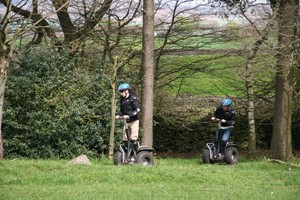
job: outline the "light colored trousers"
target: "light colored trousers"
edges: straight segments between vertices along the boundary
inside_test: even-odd
[[[128,125],[128,132],[131,140],[138,140],[139,124],[139,120],[138,120],[131,122],[127,123]],[[123,132],[123,141],[128,141],[125,129],[125,125],[124,127]]]

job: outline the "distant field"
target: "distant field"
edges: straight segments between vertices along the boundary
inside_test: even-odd
[[[218,37],[190,37],[183,40],[181,40],[175,44],[166,46],[169,49],[173,49],[192,48],[196,48],[204,50],[212,50],[231,49],[243,49],[249,47],[249,44],[251,44],[254,42],[255,38],[249,38],[249,37],[242,39],[229,39]],[[163,39],[157,38],[156,39],[156,47],[161,46]],[[178,37],[179,38],[174,37],[176,38],[172,38],[169,40],[175,40],[180,38]]]
[[[239,75],[235,73],[235,72],[239,66],[241,69],[242,57],[232,56],[218,57],[221,55],[187,55],[183,56],[168,56],[165,60],[165,67],[167,68],[164,73],[175,71],[174,74],[170,75],[166,78],[168,80],[173,79],[177,79],[168,85],[167,91],[174,95],[178,93],[181,94],[191,94],[197,96],[239,96],[243,95],[241,86],[243,86],[243,81]],[[178,68],[178,71],[173,70]]]
[[[233,96],[237,97],[246,96],[245,75],[245,63],[246,59],[245,56],[237,55],[223,55],[217,52],[204,55],[171,55],[163,57],[161,67],[159,69],[163,78],[160,80],[160,84],[164,84],[168,81],[173,80],[168,84],[167,91],[174,95],[181,94],[189,94],[197,96]],[[275,72],[273,55],[259,55],[254,61],[253,77],[255,90],[257,93],[261,92],[265,89],[272,86],[272,79],[273,81]]]
[[[169,53],[162,58],[159,69],[158,69],[161,76],[160,84],[162,85],[171,80],[175,80],[168,85],[167,89],[172,95],[183,94],[189,94],[197,96],[233,96],[238,97],[246,95],[246,90],[244,82],[245,76],[245,63],[247,55],[245,52],[253,47],[256,37],[250,37],[232,39],[213,37],[190,37],[175,44],[167,46],[165,50],[183,50],[182,54],[174,53],[176,54]],[[274,44],[276,41],[272,37],[262,45],[262,49],[256,56],[253,62],[253,72],[255,92],[259,92],[267,86],[268,87],[274,78],[274,65],[275,61],[274,57],[267,46],[268,43]],[[156,39],[156,47],[161,45],[162,39]],[[190,51],[184,56],[184,50],[191,50],[195,50],[194,55]],[[203,51],[198,53],[196,50]]]

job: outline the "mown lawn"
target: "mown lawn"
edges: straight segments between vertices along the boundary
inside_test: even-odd
[[[24,160],[20,159],[14,160],[6,160],[0,161],[0,199],[6,200],[13,199],[20,199],[24,200],[29,199],[230,199],[281,200],[286,199],[293,200],[299,199],[300,193],[300,168],[271,162],[262,159],[253,161],[241,158],[239,165],[232,166],[221,164],[205,165],[197,158],[184,159],[174,158],[155,158],[155,166],[151,167],[136,166],[115,166],[108,159],[96,160],[92,160],[92,166],[70,165],[64,160]],[[300,165],[299,158],[292,162]]]

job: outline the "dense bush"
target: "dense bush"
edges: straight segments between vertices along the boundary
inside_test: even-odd
[[[187,117],[178,117],[178,115],[169,114],[168,119],[166,119],[160,115],[156,115],[155,120],[156,122],[154,128],[154,146],[156,151],[181,152],[201,152],[204,145],[208,142],[215,142],[215,132],[217,127],[216,123],[212,123],[209,115],[200,118],[195,120],[188,119]],[[245,144],[248,138],[247,124],[245,116],[239,116],[237,123],[234,128],[230,139],[231,142],[235,142],[241,150],[245,148]]]
[[[215,136],[216,124],[210,122],[210,115],[200,116],[196,113],[191,115],[196,117],[195,119],[189,118],[187,114],[191,114],[191,110],[186,110],[186,112],[173,110],[172,112],[164,113],[159,113],[154,117],[155,121],[154,128],[154,137],[153,141],[155,150],[165,152],[199,152],[200,154],[202,148],[205,143],[215,141]],[[248,121],[246,113],[243,113],[238,110],[236,123],[229,141],[231,141],[237,144],[240,150],[247,150],[248,146],[249,131],[248,128]],[[273,128],[272,117],[268,118],[256,118],[256,136],[257,148],[263,150],[269,150],[271,145],[272,133]],[[299,150],[300,143],[299,130],[299,112],[297,109],[293,115],[292,132],[292,144],[294,150]]]
[[[107,150],[109,134],[110,102],[110,90],[104,78],[102,78],[100,73],[95,73],[95,71],[100,71],[101,66],[97,66],[97,63],[93,63],[95,69],[91,72],[88,70],[90,66],[85,66],[84,62],[75,58],[70,60],[64,54],[43,49],[35,49],[25,53],[17,68],[12,65],[7,84],[4,106],[4,111],[3,128],[5,155],[8,157],[22,156],[36,158],[69,158],[84,153],[93,156],[98,156],[102,153]]]

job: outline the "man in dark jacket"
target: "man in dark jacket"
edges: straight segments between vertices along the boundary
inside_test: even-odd
[[[138,114],[140,111],[139,103],[138,99],[133,92],[131,86],[127,83],[122,83],[118,88],[119,91],[121,95],[120,98],[120,110],[116,115],[116,119],[118,119],[122,117],[127,120],[126,121],[128,125],[128,128],[130,139],[135,146],[137,145],[138,136],[139,128],[139,123]],[[125,130],[125,126],[124,125],[123,136],[123,141],[126,143],[128,140]]]
[[[221,105],[218,107],[216,109],[211,120],[213,121],[220,120],[221,124],[220,124],[223,130],[223,135],[221,139],[222,143],[220,152],[223,156],[225,153],[225,147],[229,139],[235,123],[235,117],[236,117],[234,109],[231,106],[232,102],[230,99],[226,98],[225,98],[221,101]],[[215,134],[216,139],[216,143],[218,141],[219,137],[219,128],[221,127],[218,127]]]

